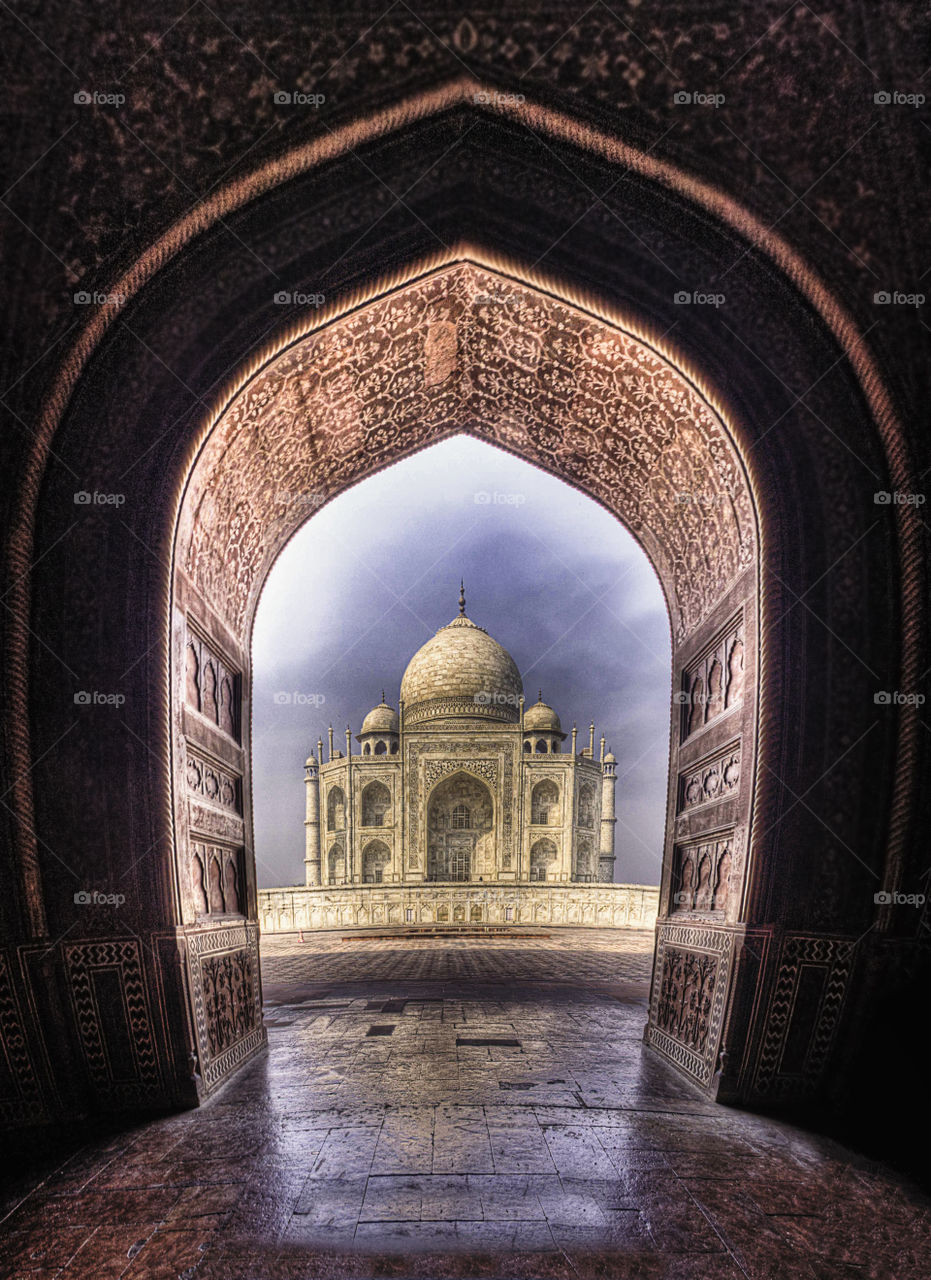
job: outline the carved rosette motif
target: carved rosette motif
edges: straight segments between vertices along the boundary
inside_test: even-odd
[[[727,750],[707,758],[680,775],[679,796],[679,813],[685,812],[699,805],[724,798],[736,793],[740,779],[741,752],[739,744]]]
[[[185,772],[185,778],[189,792],[231,812],[241,815],[242,780],[238,775],[207,758],[188,744]]]

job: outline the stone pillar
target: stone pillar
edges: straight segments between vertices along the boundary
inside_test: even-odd
[[[314,756],[310,756],[305,763],[305,780],[306,798],[305,821],[305,885],[310,886],[318,886],[321,882],[320,819],[320,802],[318,761]]]
[[[603,762],[602,799],[602,812],[599,856],[598,879],[600,883],[612,883],[614,878],[616,811],[615,807],[616,769],[616,761],[614,755],[609,753]]]

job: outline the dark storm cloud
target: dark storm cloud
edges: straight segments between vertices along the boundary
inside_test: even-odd
[[[465,578],[468,615],[509,650],[521,671],[527,702],[535,702],[539,688],[560,716],[566,733],[577,722],[580,746],[587,744],[590,720],[618,758],[617,880],[642,883],[658,882],[664,825],[670,690],[669,626],[660,587],[642,551],[619,523],[590,500],[533,467],[477,441],[459,437],[410,458],[341,496],[314,516],[286,548],[270,575],[259,609],[254,637],[254,788],[256,849],[261,885],[299,883],[303,877],[303,761],[332,723],[337,747],[344,750],[346,723],[357,733],[365,713],[385,695],[396,708],[401,675],[414,652],[458,612],[459,580]]]

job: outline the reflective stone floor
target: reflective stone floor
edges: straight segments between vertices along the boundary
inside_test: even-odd
[[[553,930],[547,939],[343,941],[335,934],[302,944],[292,937],[265,938],[263,968],[271,1046],[201,1110],[158,1120],[76,1150],[16,1204],[0,1226],[0,1277],[180,1277],[184,1280],[274,1280],[303,1277],[499,1277],[582,1280],[592,1277],[911,1280],[931,1276],[929,1202],[889,1171],[789,1125],[706,1104],[641,1046],[651,939],[648,934]]]

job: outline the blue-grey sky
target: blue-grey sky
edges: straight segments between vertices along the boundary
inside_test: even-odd
[[[587,743],[589,721],[596,722],[596,752],[602,731],[618,759],[616,880],[653,885],[659,881],[666,800],[671,655],[669,625],[661,587],[644,552],[618,521],[581,493],[513,456],[466,436],[457,436],[401,462],[341,495],[315,514],[290,541],[269,574],[257,613],[253,638],[254,682],[253,722],[255,843],[261,887],[303,882],[304,760],[332,722],[338,748],[345,749],[346,723],[357,733],[364,715],[385,696],[396,708],[401,675],[417,648],[458,613],[459,578],[465,579],[468,615],[510,651],[521,671],[526,699],[535,702],[539,689],[561,717],[564,732],[579,724],[579,746]]]

